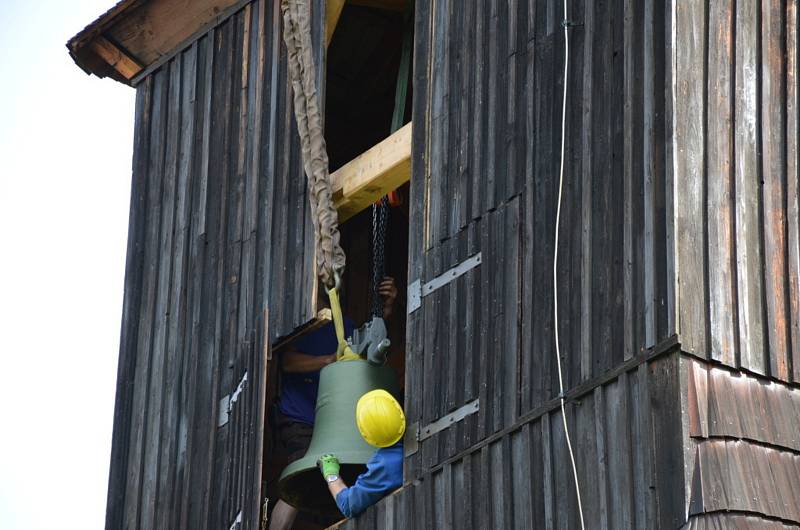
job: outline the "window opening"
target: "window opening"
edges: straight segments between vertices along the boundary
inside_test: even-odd
[[[364,6],[361,2],[345,3],[327,50],[325,94],[325,134],[331,173],[377,145],[410,121],[412,92],[411,73],[411,48],[413,44],[413,16],[405,10],[397,10],[398,1],[386,2],[393,10]],[[391,197],[384,249],[385,274],[395,279],[398,296],[386,325],[391,342],[387,363],[397,374],[403,398],[405,385],[405,351],[409,216],[408,201],[409,184],[405,182]],[[370,319],[373,281],[373,207],[365,205],[364,209],[343,222],[340,210],[341,243],[348,259],[343,279],[342,311],[359,326]],[[286,452],[279,438],[277,407],[280,351],[276,351],[270,364],[268,396],[262,495],[268,498],[270,510],[278,498],[277,485],[280,474],[286,464]],[[292,528],[311,529],[325,528],[338,520],[328,520],[300,512]]]

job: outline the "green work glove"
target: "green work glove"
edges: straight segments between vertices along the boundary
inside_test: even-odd
[[[340,468],[340,464],[336,456],[332,454],[326,454],[321,456],[317,462],[317,465],[321,471],[322,475],[326,479],[330,476],[335,475],[339,475]]]

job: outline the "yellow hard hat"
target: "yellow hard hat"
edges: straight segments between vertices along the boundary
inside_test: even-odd
[[[404,434],[406,423],[402,408],[395,398],[385,390],[377,389],[364,394],[359,400],[356,407],[356,423],[362,437],[371,445],[382,448],[391,446],[398,442]]]

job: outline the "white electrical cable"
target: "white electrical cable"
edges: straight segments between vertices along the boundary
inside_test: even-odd
[[[581,529],[585,530],[579,481],[575,459],[570,437],[566,416],[562,370],[558,330],[558,294],[557,271],[559,231],[565,160],[565,135],[568,82],[569,48],[567,0],[563,0],[564,16],[563,25],[565,42],[564,63],[564,83],[561,126],[561,145],[558,196],[555,228],[553,270],[554,316],[554,329],[555,347],[558,367],[559,385],[559,397],[565,436],[572,467],[574,481],[576,490]]]

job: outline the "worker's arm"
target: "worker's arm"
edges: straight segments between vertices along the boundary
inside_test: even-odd
[[[287,351],[282,354],[282,368],[285,373],[306,373],[318,371],[330,364],[336,361],[335,353],[329,355],[319,356],[302,353],[298,351]]]
[[[402,447],[398,450],[388,452],[384,450],[377,451],[367,464],[367,471],[359,476],[353,486],[349,487],[340,478],[328,483],[329,490],[333,496],[342,514],[349,518],[355,517],[387,495],[402,484]],[[333,455],[326,455],[321,459],[323,476],[339,475],[338,460],[336,460],[335,474],[329,466],[326,473],[326,461],[329,462]]]
[[[385,276],[378,289],[378,293],[384,299],[383,308],[383,317],[385,321],[390,318],[393,312],[394,304],[398,295],[398,291],[393,277]]]
[[[330,492],[334,499],[336,499],[339,493],[347,488],[346,484],[340,477],[334,481],[327,483]]]

